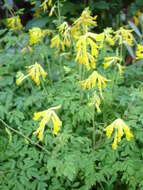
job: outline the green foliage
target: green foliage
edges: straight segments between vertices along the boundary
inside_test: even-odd
[[[0,189],[7,190],[68,190],[90,190],[94,189],[101,190],[121,190],[125,189],[130,190],[143,189],[143,168],[142,164],[143,158],[143,108],[143,85],[142,81],[143,77],[143,67],[142,60],[126,67],[122,77],[117,76],[116,84],[111,83],[104,91],[104,101],[101,102],[101,113],[96,112],[94,107],[90,105],[89,95],[86,91],[82,93],[82,103],[81,100],[81,91],[79,70],[79,66],[75,61],[73,56],[68,54],[68,52],[55,54],[49,43],[51,36],[44,39],[43,43],[39,43],[32,47],[32,52],[29,52],[29,36],[26,30],[33,26],[44,27],[48,26],[55,27],[48,16],[43,15],[40,19],[30,20],[27,24],[25,30],[19,32],[5,29],[0,30]],[[45,127],[44,139],[41,143],[33,133],[37,128],[39,124],[32,120],[34,112],[42,111],[57,105],[61,105],[61,109],[57,111],[62,121],[62,126],[58,136],[52,135],[52,127]],[[119,117],[124,118],[135,136],[129,143],[123,138],[116,151],[111,148],[112,139],[106,140],[103,129],[115,119]],[[16,86],[16,75],[19,70],[25,73],[25,67],[29,66],[37,62],[41,64],[44,69],[48,74],[46,80],[38,86],[29,78],[23,81],[22,85]],[[79,7],[75,4],[69,1],[60,5],[63,10],[63,16],[67,16],[70,9],[73,16],[78,14]],[[110,4],[105,1],[97,1],[92,8],[94,9],[108,11],[110,10]],[[107,52],[102,53],[97,64],[100,70],[104,54],[113,55],[111,48],[107,47]],[[113,77],[113,67],[104,72],[112,79]],[[112,5],[117,6],[118,1],[112,1]],[[24,53],[20,50],[26,48]],[[59,22],[54,18],[54,22]]]

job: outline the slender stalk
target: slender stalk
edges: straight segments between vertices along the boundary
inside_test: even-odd
[[[1,124],[2,122],[4,126],[10,130],[17,134],[25,139],[33,145],[37,146],[39,148],[45,152],[49,155],[51,154],[47,149],[37,143],[33,141],[28,137],[24,135],[24,134],[17,130],[11,127],[1,119],[0,118]]]
[[[60,25],[61,23],[61,19],[60,6],[60,0],[57,0],[58,15],[59,23]]]
[[[40,80],[40,81],[42,85],[44,92],[45,90],[46,95],[48,95],[48,93],[45,87],[45,85],[43,79]]]
[[[82,81],[82,64],[79,64],[79,80]],[[82,90],[82,86],[80,86],[80,106],[82,103],[82,98],[83,94]]]
[[[95,149],[95,116],[94,118],[95,114],[95,106],[93,104],[93,111],[92,122],[93,132],[92,137],[93,145],[93,149]]]
[[[47,59],[48,70],[51,86],[53,84],[52,77],[51,66],[49,60]]]

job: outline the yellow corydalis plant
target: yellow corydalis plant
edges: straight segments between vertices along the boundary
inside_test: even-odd
[[[70,47],[71,43],[71,29],[67,22],[63,22],[58,28],[58,30],[59,34],[56,34],[51,40],[51,44],[50,46],[51,48],[56,47],[56,49],[57,49],[61,48],[63,52],[65,49],[65,47]]]
[[[47,75],[47,74],[44,70],[41,66],[39,66],[41,65],[36,62],[35,64],[27,67],[28,76],[30,76],[34,82],[38,85],[40,84],[40,75],[44,81],[45,79]]]
[[[33,28],[29,30],[30,41],[29,44],[32,45],[37,44],[40,40],[41,42],[46,33],[46,31],[41,29],[38,27],[33,27]]]
[[[114,131],[115,131],[114,140],[112,146],[112,147],[115,151],[117,148],[118,143],[120,142],[124,134],[125,134],[127,141],[130,141],[133,136],[133,135],[130,131],[130,129],[125,123],[122,119],[119,118],[117,119],[104,129],[104,130],[106,133],[107,138],[108,140],[111,136],[113,132]]]
[[[132,30],[126,29],[122,27],[120,27],[120,29],[113,33],[116,35],[114,36],[114,40],[119,42],[119,45],[126,44],[130,44],[128,45],[133,46],[133,39]]]
[[[33,78],[31,79],[37,84],[35,85],[40,85],[40,75],[44,81],[45,79],[47,75],[47,74],[41,66],[41,65],[36,62],[35,64],[27,67],[27,73],[29,74],[25,75],[21,72],[18,72],[16,82],[17,85],[19,85],[23,82],[22,81],[29,77]]]
[[[112,28],[108,28],[104,29],[104,39],[107,43],[108,42],[109,45],[112,46],[116,43],[115,42],[113,36],[114,32]]]
[[[40,7],[42,8],[45,13],[46,11],[49,9],[47,8],[52,6],[52,0],[44,0],[43,3],[41,3]]]
[[[89,106],[95,106],[97,110],[97,113],[101,113],[100,105],[101,103],[100,98],[95,92],[92,97],[90,99]]]
[[[122,62],[122,58],[117,56],[111,56],[109,57],[104,57],[104,69],[106,69],[113,64],[114,66],[115,64],[118,68],[120,75],[122,75],[124,67],[124,65],[123,67],[120,63]]]
[[[88,32],[89,28],[92,26],[97,26],[97,24],[96,20],[97,16],[92,17],[91,14],[90,10],[87,8],[84,10],[83,11],[80,17],[76,20],[75,21],[73,24],[72,30],[72,34],[74,35],[79,34],[79,32],[80,30],[82,34]]]
[[[23,28],[20,17],[18,16],[14,16],[12,17],[7,19],[8,25],[8,27],[14,30],[19,30]]]
[[[105,88],[106,88],[107,84],[105,83],[111,81],[102,76],[96,71],[92,71],[94,72],[85,80],[81,81],[81,84],[83,89],[87,89],[89,90],[95,88],[96,84],[97,86],[101,97],[103,98],[102,89]]]
[[[142,13],[140,10],[138,10],[135,15],[134,17],[133,15],[133,19],[137,27],[139,24],[141,19]]]
[[[137,47],[136,56],[136,60],[143,59],[143,45],[138,44]]]
[[[32,134],[34,134],[38,135],[39,140],[42,141],[43,139],[43,135],[46,124],[48,124],[51,120],[53,124],[53,134],[56,135],[57,135],[62,125],[62,121],[59,118],[55,112],[55,110],[57,110],[61,108],[61,105],[58,105],[60,106],[52,107],[44,111],[34,113],[34,115],[33,120],[36,121],[41,118],[42,118],[39,124],[39,128]]]

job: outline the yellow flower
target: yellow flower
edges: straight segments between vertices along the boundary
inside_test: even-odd
[[[95,93],[94,92],[93,96],[90,101],[89,105],[92,106],[90,105],[95,105],[96,109],[97,109],[97,113],[101,113],[100,104],[101,104],[100,97]]]
[[[111,56],[109,57],[104,57],[104,69],[108,68],[111,64],[115,64],[115,63],[123,61],[122,60],[122,58],[115,56]]]
[[[139,44],[137,46],[136,56],[136,60],[143,59],[143,46]]]
[[[69,27],[67,22],[63,22],[58,28],[59,34],[56,35],[52,38],[51,43],[51,48],[56,47],[57,49],[61,48],[63,52],[65,49],[65,47],[70,47],[71,43],[71,28]]]
[[[128,30],[123,28],[124,27],[120,27],[120,29],[119,30],[115,32],[115,35],[114,40],[117,41],[118,40],[119,41],[119,45],[123,44],[124,42],[126,44],[127,43],[131,46],[133,46],[133,39],[132,30]]]
[[[118,63],[117,62],[117,66],[119,70],[120,76],[122,75],[123,71],[123,70],[125,67],[121,65]]]
[[[57,35],[56,35],[52,38],[50,47],[53,48],[55,45],[57,49],[60,47],[60,37],[58,33]]]
[[[48,7],[49,5],[49,8],[52,4],[52,0],[44,0],[44,2],[40,5],[44,12],[47,11]]]
[[[42,118],[40,123],[39,124],[39,128],[32,134],[37,134],[40,141],[44,140],[43,139],[43,135],[46,124],[48,124],[50,121],[51,120],[53,124],[53,134],[56,135],[57,135],[62,125],[62,123],[58,116],[56,115],[55,110],[59,109],[61,108],[60,104],[59,106],[53,107],[50,108],[44,111],[34,113],[34,115],[33,120],[36,121],[41,118]]]
[[[22,29],[23,26],[22,26],[20,17],[19,16],[15,16],[7,19],[8,25],[8,27],[12,28],[14,30]]]
[[[97,86],[100,93],[100,95],[103,99],[102,90],[102,88],[106,88],[107,84],[105,83],[111,81],[102,76],[96,71],[93,71],[93,72],[87,79],[82,81],[81,84],[84,90],[85,89],[87,88],[89,90],[95,87],[97,82]]]
[[[136,14],[134,15],[136,16],[133,16],[134,21],[137,27],[139,25],[141,17],[142,14],[140,10],[138,10]]]
[[[20,70],[17,74],[16,79],[17,77],[16,82],[17,83],[15,84],[20,85],[25,78],[27,78],[27,76],[25,76]]]
[[[87,34],[80,36],[77,42],[76,43],[75,47],[76,55],[75,61],[79,62],[80,64],[84,64],[86,66],[87,70],[90,70],[92,68],[94,69],[96,66],[96,62],[98,55],[98,46],[95,41],[94,41],[92,37],[93,36],[92,34],[94,33],[87,33]],[[90,48],[91,52],[89,50]],[[95,38],[95,35],[94,36]]]
[[[80,17],[74,22],[73,27],[73,31],[75,27],[75,31],[77,28],[81,28],[80,29],[84,31],[82,32],[87,32],[89,27],[92,26],[97,26],[97,24],[96,20],[97,16],[92,17],[90,14],[90,12],[88,8],[86,8],[82,13]]]
[[[117,149],[117,143],[119,143],[120,142],[123,135],[124,133],[126,136],[126,138],[129,142],[130,140],[133,136],[133,135],[130,131],[130,129],[125,123],[122,119],[119,118],[117,119],[104,129],[105,132],[106,130],[106,135],[108,140],[111,136],[114,130],[115,130],[115,134],[114,139],[112,146],[113,149]]]
[[[41,66],[36,62],[35,64],[27,67],[28,76],[30,76],[34,82],[38,85],[40,84],[40,76],[42,76],[42,79],[45,80],[47,74]]]
[[[117,136],[117,132],[116,131],[114,138],[113,144],[112,145],[112,149],[115,150],[117,149],[117,144],[118,140]]]
[[[113,46],[115,43],[114,39],[113,38],[113,34],[114,30],[113,32],[112,28],[106,28],[105,30],[104,28],[105,41],[106,41],[110,44],[109,45]]]
[[[33,27],[33,28],[29,30],[30,40],[30,45],[36,44],[37,43],[42,40],[46,33],[44,33],[46,32],[37,27]]]

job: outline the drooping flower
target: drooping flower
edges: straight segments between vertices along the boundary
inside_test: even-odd
[[[23,26],[22,26],[20,17],[18,16],[14,16],[12,17],[7,19],[8,25],[8,27],[12,28],[14,30],[18,30],[22,29]]]
[[[33,27],[33,28],[29,30],[30,40],[30,45],[36,44],[37,43],[42,40],[46,33],[45,32],[45,31],[37,27]]]
[[[114,40],[119,42],[119,46],[120,45],[124,43],[125,44],[130,44],[128,45],[133,46],[133,39],[132,30],[126,29],[122,27],[120,27],[120,29],[115,32],[114,31],[115,35]]]
[[[67,22],[63,22],[58,28],[59,34],[57,34],[52,38],[51,43],[51,48],[56,47],[56,49],[57,49],[61,48],[63,52],[65,49],[65,47],[70,47],[71,43],[71,29]]]
[[[52,5],[52,0],[44,0],[44,2],[40,5],[44,12],[46,12],[49,6],[50,8]]]
[[[95,93],[94,93],[90,100],[89,106],[93,106],[94,105],[96,107],[97,111],[97,113],[101,113],[100,104],[101,104],[100,97]]]
[[[109,57],[104,57],[104,69],[106,69],[110,66],[112,65],[116,65],[119,71],[120,75],[122,75],[124,67],[124,65],[123,67],[120,63],[122,62],[122,58],[117,56],[111,56]]]
[[[124,134],[125,134],[127,141],[130,141],[133,136],[133,135],[130,131],[130,129],[125,123],[122,119],[119,118],[117,119],[104,129],[105,132],[106,130],[106,135],[108,140],[111,136],[113,132],[114,131],[115,131],[114,140],[112,146],[112,147],[115,151],[117,149],[117,145],[121,140]]]
[[[107,84],[105,83],[111,81],[102,76],[96,71],[93,71],[93,72],[87,79],[82,81],[81,84],[83,88],[83,89],[87,89],[89,90],[93,88],[97,85],[99,92],[101,97],[103,98],[102,91],[103,88],[106,88]]]
[[[136,26],[138,26],[140,22],[142,14],[143,13],[139,10],[138,10],[135,15],[134,17],[133,15],[134,24],[135,22]]]
[[[104,69],[108,68],[110,65],[115,64],[118,62],[121,62],[122,60],[122,58],[117,56],[111,56],[109,57],[104,57]]]
[[[36,62],[35,64],[27,67],[28,76],[30,76],[34,82],[38,85],[40,84],[40,75],[44,81],[45,79],[47,74],[44,70],[41,66],[39,66],[41,65]]]
[[[138,44],[137,47],[136,56],[136,60],[143,59],[143,45]]]
[[[23,80],[27,78],[29,76],[25,76],[21,71],[19,71],[16,76],[16,84],[19,85],[21,84]]]
[[[54,107],[52,107],[44,111],[34,113],[34,115],[33,120],[36,121],[41,118],[42,118],[38,128],[33,134],[39,135],[38,136],[39,140],[42,141],[43,139],[43,135],[46,124],[48,124],[51,120],[53,124],[53,134],[56,135],[57,135],[62,125],[62,121],[59,118],[55,112],[55,110],[60,109],[61,107],[61,105]]]
[[[90,11],[87,7],[85,10],[84,9],[80,17],[75,21],[73,25],[72,29],[76,34],[76,30],[78,29],[82,30],[83,33],[88,32],[89,27],[93,26],[97,26],[97,24],[96,20],[97,16],[92,17],[90,13]]]
[[[113,36],[113,34],[114,32],[112,28],[106,28],[105,30],[104,28],[105,41],[106,41],[110,44],[109,45],[113,46],[115,43]]]
[[[21,72],[18,72],[16,82],[17,85],[19,85],[23,82],[22,81],[29,77],[31,77],[34,82],[38,85],[40,84],[40,75],[44,81],[45,79],[47,75],[47,74],[44,70],[41,65],[36,62],[35,64],[27,67],[27,71],[28,73],[29,74],[25,75]]]

